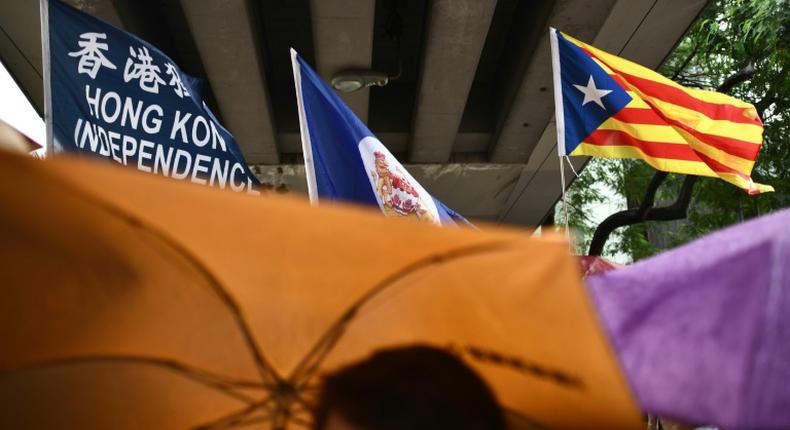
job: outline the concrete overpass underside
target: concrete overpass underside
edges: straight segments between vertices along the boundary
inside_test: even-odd
[[[705,0],[223,0],[67,0],[70,4],[134,33],[159,47],[188,73],[206,80],[208,103],[237,139],[248,162],[264,182],[280,190],[305,193],[305,186],[289,52],[292,45],[327,79],[344,68],[371,68],[399,76],[388,85],[346,94],[342,97],[432,194],[469,218],[519,225],[537,225],[549,214],[561,194],[559,166],[556,155],[548,29],[551,25],[580,39],[650,67],[658,67],[708,1]],[[0,5],[0,58],[39,112],[43,113],[40,29],[38,0],[7,1]],[[573,163],[580,169],[586,160],[577,158]]]

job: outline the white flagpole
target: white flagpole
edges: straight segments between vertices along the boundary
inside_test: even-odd
[[[557,30],[551,26],[550,30],[550,43],[552,62],[552,69],[555,104],[555,120],[557,135],[557,139],[558,157],[560,165],[560,170],[565,233],[567,237],[570,237],[569,228],[569,218],[566,191],[566,186],[563,157],[566,157],[564,116],[562,92],[561,75]]]
[[[312,150],[312,147],[309,133],[302,95],[301,76],[301,71],[297,59],[297,54],[295,50],[291,48],[292,67],[293,71],[300,127],[300,131],[305,167],[305,172],[309,199],[312,204],[318,204],[318,194]]]
[[[570,237],[569,228],[569,216],[567,200],[566,195],[566,184],[564,166],[564,161],[562,156],[558,158],[560,165],[560,171],[562,192],[563,210],[564,223],[565,233],[567,237]]]
[[[552,71],[555,105],[555,115],[557,139],[558,156],[569,155],[566,153],[565,138],[564,112],[562,92],[561,73],[561,69],[559,53],[557,30],[553,26],[550,30],[550,43],[552,62]]]
[[[40,13],[41,29],[42,51],[42,64],[44,95],[44,113],[46,140],[45,144],[46,150],[46,157],[50,158],[54,156],[54,144],[51,91],[51,66],[49,20],[49,0],[40,0]]]

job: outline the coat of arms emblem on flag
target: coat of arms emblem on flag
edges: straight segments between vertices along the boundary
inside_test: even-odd
[[[396,162],[391,161],[395,158],[388,152],[377,146],[383,146],[376,138],[365,138],[360,145],[360,150],[366,169],[370,172],[371,183],[384,214],[390,216],[412,217],[421,221],[427,221],[439,224],[439,219],[430,210],[432,201],[426,200],[427,193],[411,175]]]

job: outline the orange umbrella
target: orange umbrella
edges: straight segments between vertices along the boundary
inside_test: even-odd
[[[0,428],[163,428],[306,428],[311,391],[323,373],[380,348],[419,342],[452,349],[484,376],[505,408],[526,420],[553,428],[638,428],[640,416],[579,280],[578,268],[561,241],[529,239],[522,231],[445,229],[403,220],[393,220],[356,208],[332,206],[312,207],[293,198],[244,196],[173,181],[101,163],[64,159],[41,161],[0,152],[0,259],[3,277],[0,306]]]

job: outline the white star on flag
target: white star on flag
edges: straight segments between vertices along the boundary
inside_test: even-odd
[[[596,88],[596,86],[592,75],[590,75],[587,86],[583,86],[574,84],[573,86],[578,90],[584,94],[584,98],[582,103],[582,107],[583,106],[590,102],[594,102],[598,105],[603,109],[606,110],[606,109],[601,99],[605,96],[612,92],[612,90],[603,90]]]

